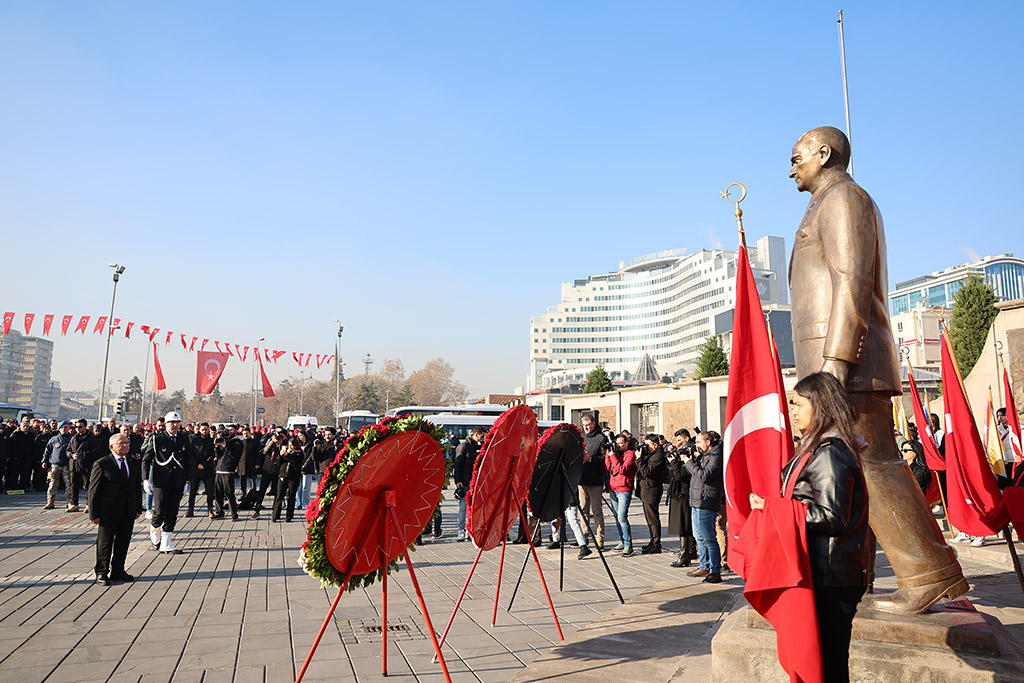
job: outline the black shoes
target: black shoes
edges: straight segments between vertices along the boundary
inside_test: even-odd
[[[108,574],[100,574],[96,576],[95,583],[102,586],[107,587],[111,586],[111,582],[107,575]]]
[[[182,516],[185,518],[192,518],[194,517],[194,513],[190,511],[188,512],[187,512]]]
[[[594,552],[587,546],[585,545],[581,547],[578,555],[578,559],[583,559],[588,556]]]
[[[661,545],[648,545],[643,547],[640,553],[644,555],[651,554],[660,554],[662,551]]]
[[[676,560],[672,562],[670,566],[677,568],[687,567],[691,566],[691,562],[689,558],[683,556],[679,556]]]
[[[710,573],[703,579],[702,583],[709,583],[714,584],[721,583],[722,579],[720,574],[713,574]]]
[[[558,541],[553,541],[547,545],[547,549],[552,550],[559,549],[560,547],[560,542]]]
[[[114,581],[123,582],[131,582],[135,579],[132,575],[123,572],[122,573],[112,574],[110,576],[110,580]]]

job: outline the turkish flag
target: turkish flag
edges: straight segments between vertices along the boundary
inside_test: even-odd
[[[200,352],[202,352],[205,350],[205,346],[209,343],[209,339],[203,339],[201,345]]]
[[[218,383],[228,359],[227,354],[212,352],[202,352],[197,353],[197,368],[196,393],[204,395],[211,394]]]
[[[163,345],[168,346],[169,346],[173,335],[173,331],[168,331],[166,335],[165,344]]]
[[[8,335],[12,326],[15,314],[14,312],[5,312],[3,322],[3,330],[4,336]]]
[[[754,512],[741,534],[746,547],[750,570],[744,585],[744,596],[755,610],[771,623],[776,633],[779,662],[790,676],[791,681],[818,683],[823,682],[823,667],[806,531],[806,504],[776,495],[765,498],[765,510]],[[794,471],[791,480],[798,475]]]
[[[180,338],[181,344],[184,350],[188,350],[188,346],[186,340],[186,335],[184,334],[180,334]]]
[[[256,357],[259,361],[262,385],[262,389],[264,397],[274,397],[275,393],[264,369],[262,358],[261,358],[257,352]]]
[[[126,328],[125,335],[126,338],[130,338],[130,333],[132,329],[132,327],[136,324],[132,321],[129,321]]]
[[[26,313],[24,317],[24,326],[26,335],[30,335],[30,330],[34,320],[35,314],[31,313]]]
[[[73,315],[64,315],[62,319],[62,325],[61,330],[62,336],[66,336],[67,333],[73,318]]]
[[[995,477],[992,472],[968,402],[953,350],[947,335],[943,331],[941,366],[945,415],[945,447],[947,471],[948,515],[953,527],[971,536],[985,536],[998,534],[1009,523],[1009,516]]]
[[[155,338],[158,333],[160,328],[152,328],[149,332],[149,341],[154,342]],[[143,331],[146,332],[145,328]]]
[[[166,389],[166,384],[159,361],[157,351],[157,346],[155,342],[152,343],[155,368],[155,372],[151,391],[155,392]]]
[[[190,343],[188,350],[191,352],[195,351],[194,350],[194,346],[199,337],[193,336]]]
[[[50,331],[54,318],[54,314],[46,314],[44,317],[44,323],[43,332],[44,336],[50,336]]]
[[[121,319],[117,318],[114,318],[111,326],[110,327],[109,333],[111,336],[114,332],[115,328],[120,329]]]
[[[1022,450],[1021,426],[1006,368],[1004,366],[1003,377],[1003,381],[1010,439],[1014,462],[1019,464],[1024,461],[1024,453]]]
[[[84,335],[90,319],[90,316],[82,316],[77,326],[76,327],[75,332],[80,332]]]
[[[926,463],[929,469],[935,471],[945,471],[946,464],[935,443],[930,421],[930,416],[926,414],[922,404],[912,370],[908,368],[908,375],[914,416],[916,424],[923,426],[923,431],[927,438],[922,439]]]
[[[106,325],[107,320],[107,316],[102,316],[97,319],[96,325],[94,327],[93,332],[94,334],[99,333],[103,330]]]
[[[778,360],[774,354],[745,247],[741,246],[737,262],[736,295],[730,365],[730,391],[727,398],[723,455],[726,499],[729,523],[728,564],[743,577],[745,572],[744,549],[741,537],[743,526],[750,514],[750,493],[767,496],[780,493],[782,468],[792,458],[793,448],[787,403]]]

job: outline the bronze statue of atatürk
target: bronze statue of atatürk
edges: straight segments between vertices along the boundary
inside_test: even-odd
[[[899,588],[895,593],[872,596],[866,606],[889,612],[922,613],[943,598],[955,598],[969,589],[952,549],[947,545],[909,468],[901,460],[894,438],[891,397],[902,393],[897,354],[888,317],[886,249],[882,217],[870,196],[846,172],[850,157],[850,143],[843,132],[833,127],[821,127],[803,134],[793,148],[790,174],[799,189],[812,195],[795,237],[789,275],[792,298],[792,321],[797,371],[800,378],[817,371],[831,372],[845,386],[861,413],[855,428],[870,445],[861,457],[869,494],[869,522],[895,573]]]

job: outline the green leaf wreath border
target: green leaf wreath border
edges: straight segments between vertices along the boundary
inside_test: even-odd
[[[314,497],[306,509],[307,539],[303,544],[298,561],[304,572],[320,581],[321,586],[331,586],[339,587],[345,582],[346,574],[332,565],[326,551],[326,526],[329,512],[340,487],[351,470],[372,447],[389,437],[409,431],[421,431],[434,439],[445,453],[448,449],[445,430],[429,422],[419,415],[408,415],[400,417],[387,417],[376,423],[367,426],[347,438],[333,461],[325,470]],[[384,568],[364,574],[353,574],[346,590],[350,591],[369,586],[383,577],[383,572],[397,566],[397,558]],[[445,466],[444,487],[449,485],[449,470]],[[413,542],[408,549],[415,550]]]

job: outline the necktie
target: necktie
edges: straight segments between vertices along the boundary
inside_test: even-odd
[[[125,458],[118,458],[120,468],[124,478],[127,483],[129,476],[128,471],[126,465]]]

